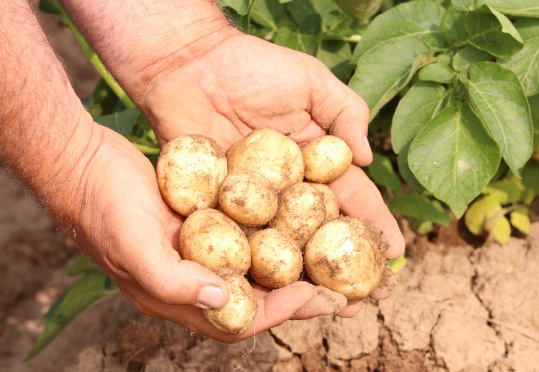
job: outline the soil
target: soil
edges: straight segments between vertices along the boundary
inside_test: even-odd
[[[121,371],[169,372],[176,371],[271,371],[275,372],[384,371],[484,371],[501,372],[539,371],[539,271],[535,268],[539,259],[539,222],[534,222],[529,237],[512,238],[505,246],[469,238],[456,222],[428,237],[418,237],[401,221],[407,244],[407,265],[400,272],[401,282],[390,299],[383,301],[366,303],[355,318],[343,319],[331,316],[289,322],[238,344],[227,345],[192,334],[173,324],[144,316],[120,295],[105,300],[76,319],[51,345],[29,362],[23,363],[23,358],[43,329],[40,319],[51,304],[74,280],[62,274],[64,268],[78,256],[77,248],[61,233],[20,185],[16,183],[0,165],[0,249],[4,258],[0,264],[0,370],[11,372],[40,371],[44,372]],[[96,75],[83,77],[95,85]],[[75,47],[64,40],[64,48]]]

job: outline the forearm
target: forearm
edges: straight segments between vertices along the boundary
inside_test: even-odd
[[[121,1],[99,0],[90,1],[68,0],[61,0],[65,9],[112,74],[124,88],[135,102],[139,103],[154,79],[161,73],[169,69],[174,69],[205,53],[235,30],[230,26],[215,0],[129,0]]]
[[[73,90],[61,64],[53,52],[30,7],[26,0],[0,0],[0,93],[0,158],[5,165],[35,193],[42,203],[53,215],[63,228],[67,228],[73,215],[73,210],[80,200],[78,184],[83,178],[83,165],[88,162],[99,142],[93,122],[87,115]]]

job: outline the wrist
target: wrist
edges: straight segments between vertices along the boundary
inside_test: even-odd
[[[180,2],[171,0],[133,0],[129,2],[110,2],[106,0],[97,0],[93,2],[82,2],[74,0],[62,0],[65,9],[112,74],[136,103],[138,104],[155,79],[165,71],[179,68],[209,51],[229,36],[239,32],[230,25],[215,0],[184,0]]]

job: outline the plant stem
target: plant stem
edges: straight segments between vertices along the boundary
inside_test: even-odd
[[[328,41],[333,40],[344,41],[353,43],[357,43],[361,40],[362,36],[360,35],[353,35],[348,37],[330,36],[323,36],[323,40],[327,40]]]
[[[72,22],[61,6],[60,8],[61,13],[59,16],[62,21],[72,32],[83,49],[87,57],[102,77],[124,105],[128,108],[134,108],[135,105],[123,89],[109,72],[96,53],[91,48],[84,38],[83,36]]]

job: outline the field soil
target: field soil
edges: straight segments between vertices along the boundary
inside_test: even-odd
[[[534,222],[530,236],[512,238],[505,246],[470,238],[456,222],[426,237],[415,236],[404,221],[400,221],[407,243],[407,265],[400,271],[401,281],[391,299],[378,302],[365,302],[362,310],[355,318],[345,319],[331,316],[302,321],[291,321],[238,344],[228,345],[191,334],[177,325],[143,316],[121,294],[105,300],[76,319],[51,345],[29,362],[21,362],[44,327],[40,320],[51,304],[75,279],[63,275],[63,269],[79,255],[78,250],[56,227],[23,188],[12,179],[0,163],[0,249],[3,259],[0,263],[0,370],[8,372],[51,371],[77,372],[122,371],[166,372],[179,371],[263,371],[286,372],[365,371],[471,371],[514,372],[539,371],[539,244],[539,222]],[[81,97],[88,97],[99,76],[90,67],[69,33],[54,16],[44,18],[45,26],[58,50]]]

